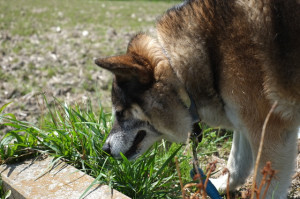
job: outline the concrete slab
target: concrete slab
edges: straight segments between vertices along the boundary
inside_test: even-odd
[[[61,161],[56,162],[53,167],[49,168],[51,164],[52,158],[49,157],[43,160],[29,160],[20,163],[8,165],[1,165],[0,170],[1,176],[4,183],[4,188],[13,192],[10,198],[19,199],[78,199],[86,189],[95,180],[92,177]],[[121,193],[110,188],[106,185],[94,185],[84,197],[86,199],[128,199],[130,198]]]

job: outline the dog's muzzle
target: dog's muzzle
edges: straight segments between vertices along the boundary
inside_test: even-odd
[[[140,144],[146,136],[146,134],[147,134],[145,130],[140,130],[135,137],[133,142],[132,143],[130,148],[126,151],[124,153],[125,156],[130,159],[130,157],[131,157],[138,153],[139,146]],[[113,156],[117,155],[111,153],[111,146],[110,142],[105,142],[105,143],[102,148],[103,151],[109,155]]]

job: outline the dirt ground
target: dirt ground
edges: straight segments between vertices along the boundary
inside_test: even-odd
[[[104,57],[125,52],[129,40],[138,31],[152,32],[155,24],[155,18],[170,6],[170,3],[158,3],[144,2],[137,5],[131,2],[110,2],[88,1],[84,4],[80,1],[75,0],[65,1],[39,1],[29,0],[25,2],[20,2],[16,0],[6,1],[0,0],[0,106],[12,101],[6,111],[16,114],[18,119],[36,122],[43,109],[39,104],[42,99],[41,92],[46,95],[51,104],[53,97],[69,103],[86,103],[87,100],[91,100],[95,106],[99,106],[100,99],[103,106],[110,107],[110,85],[112,77],[109,73],[101,69],[94,64],[94,59],[98,57]]]

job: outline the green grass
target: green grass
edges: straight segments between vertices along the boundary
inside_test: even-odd
[[[3,29],[10,30],[15,35],[29,36],[35,34],[39,34],[45,31],[49,31],[50,28],[59,26],[65,28],[73,28],[77,25],[87,26],[93,24],[95,28],[96,26],[101,36],[101,31],[105,31],[106,27],[114,27],[117,31],[126,29],[132,31],[139,31],[144,27],[151,25],[153,26],[153,21],[152,17],[148,19],[143,16],[148,15],[158,15],[159,10],[161,15],[163,11],[170,7],[170,5],[175,3],[166,2],[162,1],[158,2],[146,1],[141,2],[123,1],[104,1],[92,0],[80,1],[76,0],[54,1],[29,0],[25,2],[21,2],[17,0],[12,0],[8,1],[0,0],[0,11],[5,15],[4,19],[0,17],[0,28]],[[137,20],[128,20],[132,18]]]
[[[48,109],[47,115],[41,118],[39,125],[31,124],[27,122],[20,121],[12,114],[8,113],[4,113],[5,105],[0,110],[0,124],[12,128],[3,138],[0,143],[0,153],[2,163],[10,163],[41,154],[49,154],[57,159],[61,159],[96,178],[95,183],[107,184],[132,198],[176,198],[180,197],[180,192],[178,176],[176,170],[174,160],[175,155],[179,157],[184,183],[190,182],[189,171],[192,167],[190,164],[191,157],[190,153],[183,154],[185,147],[179,144],[174,144],[170,145],[164,141],[157,143],[146,153],[134,161],[128,161],[123,155],[123,160],[116,160],[106,154],[101,149],[110,130],[113,118],[110,113],[106,113],[100,104],[100,110],[96,112],[93,109],[91,104],[87,104],[84,108],[77,106],[71,107],[57,100],[50,106],[45,97],[45,105]],[[214,146],[224,142],[225,137],[220,138],[207,132],[212,130],[207,128],[203,141],[200,145],[199,150],[199,155],[209,155],[218,150]]]

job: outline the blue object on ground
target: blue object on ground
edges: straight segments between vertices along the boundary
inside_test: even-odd
[[[209,179],[207,184],[206,191],[206,192],[209,197],[213,199],[222,199],[222,198],[219,194],[217,189],[215,187],[211,182]],[[203,171],[199,168],[198,169],[200,175],[201,175],[202,182],[204,185],[206,178],[206,176]],[[193,168],[190,172],[190,175],[192,179],[194,178],[195,174],[195,172]]]

